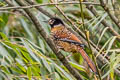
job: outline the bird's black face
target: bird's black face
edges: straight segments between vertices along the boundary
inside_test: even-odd
[[[48,19],[50,20],[48,22],[51,27],[52,28],[60,24],[64,25],[64,24],[61,19],[55,17],[55,18]]]

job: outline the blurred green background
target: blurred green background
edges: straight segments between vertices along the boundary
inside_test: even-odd
[[[33,23],[27,18],[17,11],[17,9],[10,9],[8,10],[0,10],[0,80],[53,80],[73,80],[75,79],[63,65],[57,58],[45,41],[38,32],[35,28]],[[100,72],[102,74],[101,77],[104,80],[120,80],[120,76],[114,73],[114,69],[118,68],[118,72],[120,72],[119,69],[120,63],[119,65],[120,59],[120,42],[116,39],[120,36],[113,36],[113,32],[112,34],[109,29],[101,24],[102,19],[106,19],[107,23],[117,32],[120,33],[120,29],[113,22],[108,15],[100,5],[94,5],[94,6],[98,13],[98,17],[96,17],[91,13],[92,12],[85,7],[87,6],[83,4],[82,6],[83,10],[85,27],[89,33],[89,37],[92,42],[98,47],[101,49],[98,53],[98,57],[101,51],[105,52],[104,56],[105,55],[109,55],[109,63],[107,64],[102,64],[102,66],[99,66]],[[77,53],[72,56],[68,57],[68,56],[72,53],[68,53],[63,51],[62,52],[68,59],[70,64],[79,71],[82,76],[85,80],[100,80],[95,78],[88,69],[89,68],[85,65],[81,55],[77,54]],[[84,29],[82,26],[82,20],[81,16],[80,5],[78,4],[68,4],[64,5],[59,5],[59,7],[64,13],[80,30],[84,31]],[[50,18],[34,8],[30,8],[33,13],[37,18],[48,35],[50,38],[50,26],[42,21],[47,20]],[[54,5],[51,5],[47,6],[42,6],[43,10],[44,9],[52,15],[61,17],[62,20],[72,28],[72,26],[63,16],[57,9]],[[107,6],[110,8],[111,12],[117,16],[120,14],[116,14],[116,7],[113,8],[113,5],[116,6],[116,4],[112,3],[112,0],[108,0]],[[0,0],[0,8],[8,7],[9,5],[4,0]],[[36,0],[35,2],[39,4],[51,3],[50,2],[49,0],[48,0]],[[58,2],[65,2],[78,1],[79,3],[79,0],[62,0]],[[99,3],[99,0],[89,0],[89,2],[98,3]],[[86,48],[87,53],[91,56],[90,49]],[[17,6],[18,4],[14,1],[16,0],[11,0],[13,4]],[[117,9],[120,5],[118,2]],[[100,64],[102,63],[98,63],[98,65]],[[119,0],[117,1],[120,2]]]

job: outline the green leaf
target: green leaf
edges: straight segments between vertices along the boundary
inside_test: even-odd
[[[42,3],[42,0],[36,0],[37,3]]]
[[[38,58],[33,52],[27,43],[21,38],[22,41],[30,55],[38,62],[40,62]]]
[[[9,40],[5,34],[1,32],[0,31],[0,36],[4,39],[2,40],[8,41],[9,41]]]
[[[69,62],[71,65],[73,67],[81,71],[84,71],[85,73],[84,67],[77,64],[73,62],[69,61]]]
[[[55,80],[61,80],[61,79],[58,73],[55,72]]]
[[[100,50],[96,56],[97,58],[99,55],[107,45],[108,43],[109,45],[109,42],[114,38],[112,37],[110,38],[108,38],[110,39],[106,41],[106,42]]]
[[[31,67],[28,67],[27,71],[27,75],[29,79],[30,80],[31,80],[32,76]]]
[[[23,72],[26,72],[26,70],[22,65],[17,62],[16,66],[17,65]]]
[[[113,44],[117,37],[118,36],[114,36],[110,42],[109,41],[109,45],[106,52],[104,56],[106,56],[111,48]]]
[[[30,38],[33,40],[34,36],[33,38],[33,33],[31,31],[29,27],[29,23],[28,25],[23,18],[20,18],[20,19],[22,26]]]
[[[5,3],[1,2],[0,1],[0,6],[5,6]]]
[[[70,77],[70,73],[69,75],[66,71],[63,70],[65,69],[63,69],[57,65],[55,64],[54,64],[56,68],[60,70],[69,80],[73,80],[71,76]]]
[[[3,22],[4,22],[2,18],[0,18],[0,21]]]
[[[9,14],[4,13],[3,12],[1,16],[0,14],[0,17],[2,21],[0,21],[0,28],[1,28],[5,27],[6,23],[7,25]]]
[[[24,57],[25,57],[27,63],[28,61],[31,62],[32,62],[32,60],[28,53],[28,52],[21,50],[20,50]]]
[[[50,66],[45,59],[41,57],[42,61],[44,65],[51,74],[52,71]]]
[[[35,65],[32,65],[31,68],[33,75],[38,76],[40,78],[41,78],[40,74],[38,73],[40,73],[40,69],[39,66]]]
[[[100,42],[100,41],[102,38],[104,34],[109,28],[110,27],[106,27],[102,32],[100,37],[99,38],[97,45],[98,46]]]

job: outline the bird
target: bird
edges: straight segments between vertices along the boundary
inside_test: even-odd
[[[51,35],[53,40],[55,44],[58,48],[63,50],[67,52],[69,52],[76,53],[76,52],[81,54],[83,58],[87,63],[91,70],[95,73],[97,73],[96,66],[95,65],[87,54],[83,48],[83,45],[80,39],[69,30],[67,29],[64,23],[60,18],[56,17],[53,17],[49,19],[48,22],[48,23],[51,27],[50,31],[51,29]]]

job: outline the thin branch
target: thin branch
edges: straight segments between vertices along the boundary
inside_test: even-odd
[[[13,9],[20,9],[31,8],[35,7],[44,6],[57,5],[61,5],[74,4],[79,4],[79,2],[77,1],[73,1],[71,2],[67,2],[55,3],[51,3],[37,4],[33,5],[21,6],[7,7],[1,7],[0,10],[4,10]],[[101,4],[97,3],[87,2],[82,2],[82,4],[86,4],[97,5],[99,6]],[[11,1],[9,1],[9,2],[10,2]],[[8,0],[7,0],[7,1],[8,1]]]
[[[12,2],[9,0],[5,0],[5,1],[9,6],[13,6]]]
[[[55,54],[58,58],[69,71],[75,78],[79,80],[83,80],[77,70],[76,70],[72,67],[71,66],[68,62],[67,60],[60,51],[61,50],[58,50],[53,42],[53,40],[52,39],[48,37],[47,33],[46,33],[41,25],[37,19],[32,12],[28,9],[24,9],[25,11],[30,17],[35,26],[38,31],[48,44],[51,48]],[[24,0],[15,0],[18,4],[22,6],[26,6],[25,2],[22,1]]]
[[[29,17],[26,13],[21,10],[18,10],[16,9],[14,10],[18,12],[29,19]],[[16,6],[9,0],[3,0],[10,6]]]
[[[120,30],[120,23],[118,19],[113,15],[115,14],[112,14],[108,6],[107,7],[107,3],[106,5],[103,0],[100,0],[101,5],[103,8],[108,14],[111,19],[118,27]]]
[[[103,80],[101,78],[101,74],[99,70],[98,65],[96,61],[95,56],[90,44],[89,36],[87,36],[87,30],[84,23],[84,19],[83,8],[81,2],[81,0],[79,0],[80,4],[81,17],[82,19],[83,27],[86,38],[88,45],[90,49],[93,60],[96,67],[97,72],[100,80]]]
[[[51,18],[51,17],[55,17],[53,15],[48,12],[40,6],[36,6],[35,8],[37,9],[42,13],[47,16]],[[31,5],[37,5],[37,3],[33,0],[26,0],[26,2],[27,2]]]

